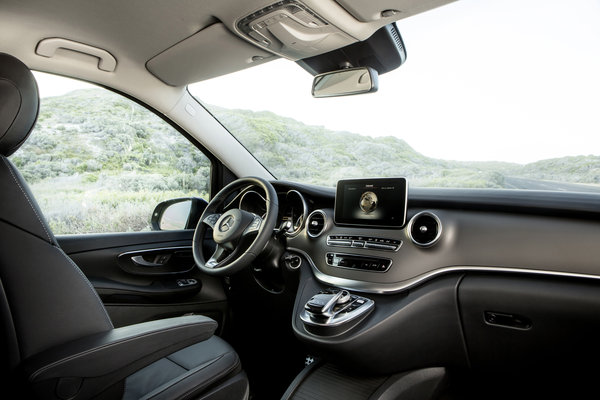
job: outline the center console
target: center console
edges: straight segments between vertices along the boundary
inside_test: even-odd
[[[364,297],[352,294],[346,290],[329,288],[319,292],[310,298],[306,303],[300,317],[304,324],[307,331],[319,335],[327,336],[337,334],[347,329],[353,322],[357,322],[368,315],[372,310],[374,306],[374,301]]]
[[[373,374],[386,375],[438,365],[463,367],[468,364],[459,322],[456,288],[462,278],[461,273],[448,273],[430,280],[427,285],[415,285],[413,279],[419,275],[423,263],[436,263],[438,255],[435,251],[424,251],[422,246],[415,244],[407,230],[413,225],[406,225],[407,184],[404,178],[342,180],[338,182],[333,210],[326,208],[313,211],[314,218],[307,217],[307,234],[287,239],[288,251],[301,258],[298,287],[292,320],[293,330],[297,337],[305,343],[312,353],[326,362],[332,362],[356,373],[367,371]],[[432,229],[425,223],[418,223],[416,230],[427,233]],[[442,340],[438,332],[444,332]]]

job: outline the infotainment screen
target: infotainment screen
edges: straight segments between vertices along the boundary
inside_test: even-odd
[[[336,224],[345,225],[361,225],[396,228],[400,228],[405,224],[407,197],[407,182],[405,178],[375,178],[371,179],[353,179],[338,181],[336,190],[334,220]]]

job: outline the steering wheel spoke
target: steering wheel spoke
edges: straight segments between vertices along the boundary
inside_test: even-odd
[[[202,222],[207,225],[211,228],[214,229],[216,224],[218,220],[221,216],[223,214],[217,213],[213,213],[215,214],[210,214],[204,217],[204,220],[203,218]]]
[[[214,269],[220,263],[229,255],[230,251],[228,250],[224,247],[218,244],[217,245],[216,249],[210,258],[206,261],[205,266],[208,268]]]
[[[254,233],[259,231],[263,223],[263,220],[259,215],[252,213],[253,217],[252,221],[244,231],[242,235],[246,235]]]

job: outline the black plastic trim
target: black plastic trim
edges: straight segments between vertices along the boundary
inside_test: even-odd
[[[72,255],[91,251],[132,246],[137,246],[141,250],[159,244],[166,245],[171,242],[191,242],[195,230],[178,230],[176,231],[155,231],[119,233],[86,234],[78,235],[65,235],[57,236],[57,241],[66,254]]]
[[[414,369],[441,366],[468,367],[468,362],[456,304],[456,287],[463,274],[457,273],[439,277],[409,291],[392,295],[384,295],[370,294],[365,296],[375,302],[374,310],[364,320],[340,334],[332,336],[317,335],[308,331],[300,318],[300,314],[309,298],[327,287],[317,282],[313,276],[308,263],[302,263],[300,284],[294,309],[293,322],[294,332],[298,338],[306,343],[313,353],[327,361],[338,363],[355,372],[368,371],[372,374],[391,374]],[[439,332],[444,332],[443,338],[439,336]]]
[[[482,211],[492,211],[521,213],[525,214],[575,217],[600,219],[600,194],[588,193],[499,189],[419,188],[409,187],[408,208],[439,208]],[[292,188],[299,191],[308,196],[314,196],[333,205],[335,197],[335,188],[285,181],[271,182],[278,188]]]

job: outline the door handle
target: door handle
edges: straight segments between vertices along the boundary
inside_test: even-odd
[[[147,261],[144,257],[140,255],[131,257],[131,261],[137,266],[150,267],[159,267],[163,266],[168,262],[171,257],[171,254],[159,254],[154,257],[154,261]]]

